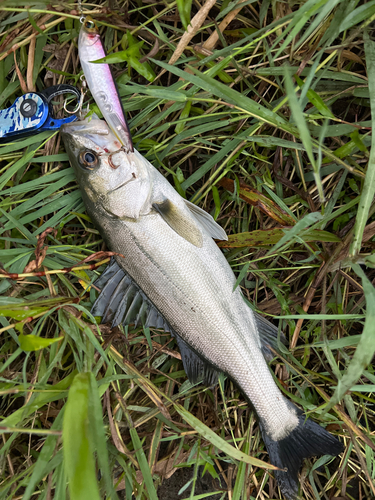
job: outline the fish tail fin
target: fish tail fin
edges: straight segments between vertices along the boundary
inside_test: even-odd
[[[270,462],[281,469],[273,472],[283,494],[290,500],[294,499],[297,495],[298,491],[298,473],[302,463],[303,459],[314,456],[329,455],[335,456],[344,450],[341,442],[327,431],[320,425],[300,414],[298,418],[298,425],[284,438],[278,441],[273,440],[266,431],[264,425],[260,424],[263,439],[270,457]]]

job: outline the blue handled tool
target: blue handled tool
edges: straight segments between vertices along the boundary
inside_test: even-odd
[[[65,84],[50,87],[40,92],[33,92],[27,93],[17,98],[11,107],[0,111],[0,143],[8,142],[13,139],[27,136],[49,130],[55,130],[60,128],[62,124],[70,123],[76,120],[77,116],[74,114],[68,117],[60,119],[54,117],[51,101],[57,96],[63,94],[73,94],[80,102],[81,93],[76,87]]]

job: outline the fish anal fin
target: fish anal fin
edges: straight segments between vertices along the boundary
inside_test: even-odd
[[[204,228],[212,238],[220,240],[228,240],[228,236],[222,227],[218,224],[216,222],[211,215],[201,208],[194,204],[184,199],[186,205],[189,209],[192,214],[195,218]]]
[[[152,204],[153,208],[157,211],[168,225],[178,234],[196,247],[202,247],[203,243],[203,236],[198,224],[197,224],[195,219],[190,213],[168,199],[161,202],[155,202]]]
[[[270,345],[274,350],[279,351],[278,346],[278,328],[260,315],[259,313],[253,312],[254,317],[261,345],[262,352],[266,360],[270,361],[274,358],[274,354],[269,347]],[[284,334],[280,331],[280,339],[281,343],[286,344],[286,339]]]
[[[194,384],[200,382],[209,387],[217,384],[218,380],[219,372],[213,368],[206,362],[199,357],[178,335],[174,334],[180,351],[184,369],[191,383]]]

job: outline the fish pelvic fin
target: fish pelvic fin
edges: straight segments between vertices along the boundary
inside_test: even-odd
[[[343,446],[340,441],[321,426],[308,418],[298,409],[298,425],[285,437],[278,441],[273,440],[266,431],[266,428],[260,420],[260,425],[262,436],[269,454],[270,462],[282,470],[274,471],[275,478],[282,492],[288,500],[294,500],[298,493],[298,473],[304,459],[308,457],[326,455],[336,456],[343,451]]]

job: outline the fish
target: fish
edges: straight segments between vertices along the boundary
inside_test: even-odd
[[[109,65],[105,63],[93,63],[93,61],[99,60],[105,57],[106,53],[102,43],[97,24],[90,16],[86,16],[83,20],[78,39],[78,51],[81,64],[87,84],[104,118],[123,148],[130,152],[133,152],[133,144],[122,103]]]
[[[103,120],[91,119],[64,125],[61,130],[62,138],[78,181],[87,212],[109,249],[117,254],[95,284],[101,291],[91,311],[94,316],[100,316],[103,323],[110,322],[112,326],[133,324],[164,329],[175,337],[180,350],[184,368],[190,381],[194,383],[200,381],[209,386],[216,383],[220,373],[224,373],[240,390],[257,414],[261,432],[271,463],[279,468],[274,474],[282,493],[289,499],[294,499],[298,491],[298,472],[304,458],[319,455],[338,455],[343,449],[341,442],[321,426],[305,416],[302,411],[284,396],[276,385],[267,363],[273,356],[271,348],[278,349],[278,329],[247,305],[232,269],[214,240],[227,239],[226,233],[207,212],[182,197],[156,168],[134,148],[133,152],[119,151],[117,139]]]

